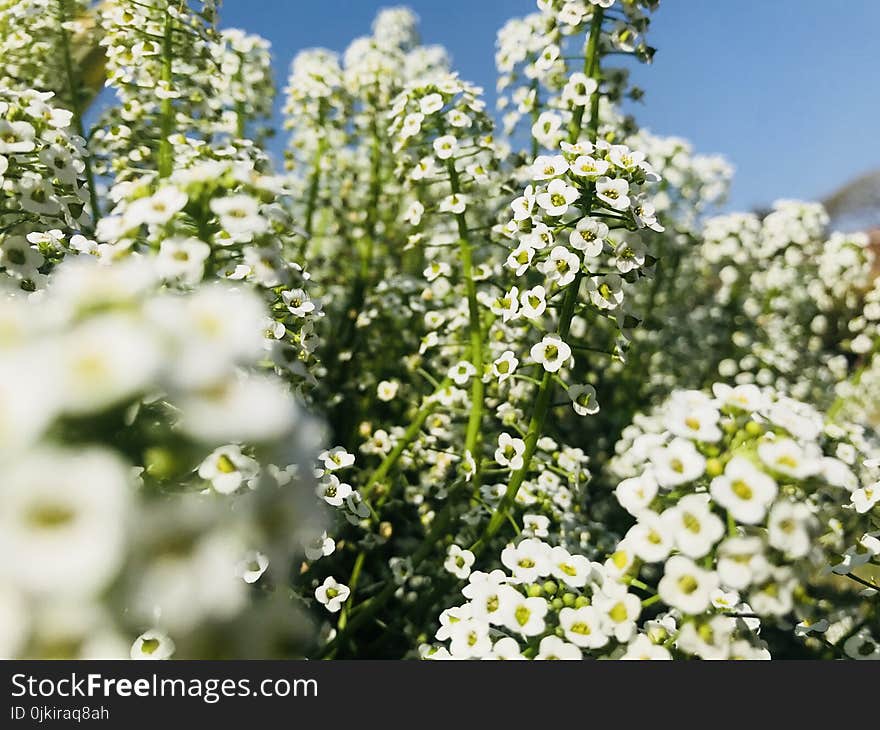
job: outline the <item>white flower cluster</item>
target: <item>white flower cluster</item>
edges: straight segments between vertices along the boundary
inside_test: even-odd
[[[581,659],[585,656],[632,659],[648,654],[649,658],[668,659],[672,655],[661,645],[653,644],[637,633],[637,622],[641,613],[641,600],[602,565],[536,538],[527,538],[505,548],[500,557],[505,570],[471,573],[462,593],[467,600],[464,604],[442,611],[436,637],[439,642],[448,642],[448,646],[436,647],[425,645],[421,648],[422,657],[432,659],[488,659],[505,660],[528,659]]]
[[[681,631],[692,622],[701,636],[719,612],[773,621],[795,614],[809,623],[835,615],[834,601],[823,596],[825,574],[849,539],[869,540],[870,521],[862,517],[880,499],[871,474],[861,461],[878,446],[862,428],[834,426],[809,406],[751,384],[732,386],[716,383],[711,395],[698,391],[678,391],[651,417],[641,417],[625,431],[611,470],[622,478],[615,491],[617,501],[636,519],[610,559],[623,575],[647,584],[663,604],[678,612]],[[698,654],[707,658],[728,658],[730,633],[715,634],[710,642],[706,637]]]
[[[76,88],[70,76],[77,72],[72,66],[84,60],[82,52],[77,55],[77,47],[82,48],[83,39],[94,40],[94,20],[87,14],[88,3],[84,0],[1,0],[0,5],[0,88],[22,91],[29,89],[54,93],[65,107],[81,105],[84,92],[95,93],[96,89]],[[91,42],[85,45],[90,50],[94,47]]]
[[[60,264],[43,292],[5,294],[0,313],[3,382],[0,386],[0,573],[2,577],[0,651],[3,656],[127,656],[135,636],[132,656],[161,659],[177,647],[180,657],[206,651],[201,643],[223,627],[240,626],[242,645],[234,631],[210,651],[248,652],[246,635],[289,628],[278,617],[265,626],[249,599],[247,584],[257,581],[271,562],[282,581],[293,554],[291,539],[306,512],[300,507],[291,471],[272,464],[308,463],[311,427],[280,380],[254,371],[263,351],[261,330],[265,314],[258,297],[245,289],[211,283],[184,294],[161,289],[154,259],[133,258],[107,266],[83,257]],[[203,489],[204,480],[223,496],[239,490],[236,510],[230,511]]]
[[[110,193],[117,201],[110,214],[99,222],[96,238],[103,243],[92,243],[88,252],[103,260],[117,258],[139,251],[155,251],[158,270],[165,281],[187,288],[212,277],[250,283],[262,292],[273,316],[265,323],[266,345],[277,368],[298,382],[310,381],[317,341],[314,324],[323,315],[321,303],[310,296],[309,274],[286,257],[285,247],[291,222],[283,201],[287,191],[283,178],[255,171],[253,164],[245,160],[213,159],[208,154],[190,167],[177,169],[167,178],[160,181],[149,175],[117,184]]]
[[[84,140],[70,132],[72,113],[53,105],[51,92],[0,90],[0,198],[0,268],[24,290],[32,291],[42,286],[47,265],[61,256],[69,244],[61,229],[78,230],[90,221],[85,209],[89,196],[84,171]]]

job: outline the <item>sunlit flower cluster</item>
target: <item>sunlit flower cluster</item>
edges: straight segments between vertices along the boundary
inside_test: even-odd
[[[630,83],[630,68],[654,57],[647,36],[656,0],[537,0],[534,13],[503,25],[496,46],[499,114],[487,110],[483,89],[457,74],[444,48],[422,44],[417,16],[406,8],[387,8],[346,49],[301,49],[291,61],[282,110],[284,160],[272,158],[273,60],[266,40],[222,25],[217,0],[0,1],[0,657],[240,658],[245,657],[496,659],[880,658],[877,569],[880,564],[880,280],[876,246],[865,234],[834,232],[822,205],[781,199],[766,211],[719,214],[733,172],[726,160],[641,128],[627,111],[644,93]]]

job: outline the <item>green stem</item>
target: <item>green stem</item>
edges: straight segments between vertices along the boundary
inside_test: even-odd
[[[313,232],[313,222],[320,182],[322,160],[326,147],[326,132],[323,127],[326,110],[323,101],[319,105],[318,128],[322,129],[312,162],[312,167],[308,190],[304,226],[307,242]]]
[[[465,213],[455,214],[459,236],[459,248],[469,312],[469,325],[470,361],[476,371],[472,379],[471,394],[471,404],[466,433],[465,451],[469,451],[477,463],[477,471],[474,477],[475,490],[479,485],[479,467],[480,461],[477,449],[481,428],[484,395],[483,372],[483,341],[479,306],[473,270],[472,250]],[[451,158],[446,162],[452,194],[457,195],[461,193],[459,174],[454,162]]]
[[[514,503],[518,491],[528,475],[538,442],[543,432],[554,386],[553,375],[545,370],[538,392],[527,432],[522,466],[512,475],[506,491],[481,536],[471,549],[476,553],[480,552],[507,521],[507,515]],[[599,45],[603,16],[603,8],[596,8],[593,16],[585,61],[585,74],[598,81],[600,70]],[[562,340],[568,336],[583,275],[579,273],[566,292],[559,318],[557,333]],[[592,95],[589,130],[591,141],[595,143],[598,135],[599,90]],[[569,132],[569,141],[573,143],[579,138],[583,121],[584,107],[579,107],[575,110]],[[593,202],[592,188],[588,194],[584,209],[590,212]]]
[[[348,584],[350,591],[348,599],[343,607],[337,626],[338,630],[344,629],[348,619],[350,608],[354,599],[356,589],[360,576],[366,553],[362,550],[357,557]]]
[[[69,35],[64,23],[71,19],[68,6],[69,0],[58,0],[59,30],[66,78],[69,94],[69,101],[76,132],[82,139],[87,139],[85,132],[82,115],[82,102],[80,85],[78,76],[75,71],[71,52]],[[86,152],[84,159],[86,179],[88,184],[93,226],[97,223],[101,216],[100,208],[95,185],[95,180],[90,155]]]
[[[388,581],[382,590],[353,609],[345,631],[338,632],[336,638],[325,647],[320,658],[328,658],[335,655],[337,649],[348,636],[368,619],[377,613],[394,594],[398,586],[392,581]],[[437,515],[428,533],[418,550],[412,555],[412,565],[414,570],[418,569],[427,557],[434,555],[437,548],[437,541],[446,530],[451,520],[451,500]]]
[[[382,483],[390,471],[396,464],[402,454],[416,438],[420,432],[422,427],[429,416],[437,406],[436,394],[448,386],[451,382],[448,378],[441,382],[433,395],[428,397],[425,402],[415,416],[405,432],[394,447],[371,475],[366,485],[361,491],[364,499],[369,500],[378,485]]]
[[[245,139],[247,118],[246,105],[242,100],[238,100],[235,105],[236,115],[236,134],[238,139]],[[243,86],[244,82],[243,74],[244,58],[244,54],[238,54],[239,60],[239,66],[236,75],[236,81]]]
[[[174,117],[174,110],[171,98],[163,98],[160,107],[160,135],[157,165],[159,177],[164,178],[170,176],[173,169],[173,152],[170,137],[173,131]],[[162,59],[161,79],[170,89],[173,79],[173,19],[166,9],[165,16],[162,49]]]

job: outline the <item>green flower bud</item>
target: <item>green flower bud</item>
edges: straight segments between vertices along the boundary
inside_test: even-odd
[[[706,467],[706,471],[707,475],[714,478],[722,474],[723,472],[723,466],[720,460],[716,458],[711,458],[707,460]]]

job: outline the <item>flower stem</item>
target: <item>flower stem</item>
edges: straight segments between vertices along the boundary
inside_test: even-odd
[[[448,386],[451,381],[447,378],[439,384],[434,394],[428,397],[404,433],[395,446],[372,473],[366,485],[361,491],[364,498],[368,500],[378,486],[387,476],[405,450],[416,438],[420,432],[422,427],[429,416],[437,406],[436,394]]]
[[[172,100],[167,93],[161,101],[160,112],[160,135],[157,165],[159,177],[164,178],[170,176],[173,169],[173,152],[170,137],[173,130],[174,114]],[[166,9],[165,16],[162,49],[162,63],[161,80],[166,87],[165,92],[169,91],[173,78],[173,19]]]
[[[506,491],[481,536],[470,550],[476,553],[480,552],[507,521],[507,514],[513,504],[519,489],[528,475],[538,442],[543,432],[554,386],[553,375],[545,370],[538,392],[527,432],[522,466],[512,475]],[[603,8],[596,8],[592,20],[585,60],[585,74],[598,81],[600,70],[599,43],[603,17]],[[582,276],[580,272],[566,292],[559,318],[557,333],[563,340],[568,336],[578,297]],[[595,143],[598,135],[599,115],[599,89],[592,94],[589,130],[591,141]],[[575,110],[569,130],[569,141],[573,143],[579,138],[583,121],[584,107],[580,106]],[[587,194],[584,209],[588,211],[592,208],[593,189]]]
[[[459,248],[469,312],[469,325],[470,361],[476,371],[472,379],[471,394],[471,405],[465,439],[465,452],[469,451],[476,461],[477,469],[474,476],[475,488],[479,485],[479,467],[480,461],[477,449],[482,418],[484,394],[483,373],[483,339],[480,318],[480,311],[473,272],[472,248],[465,213],[458,213],[456,219],[459,235]],[[461,192],[459,174],[455,167],[454,161],[450,159],[447,164],[452,194],[458,196]]]
[[[72,59],[70,38],[65,25],[70,19],[68,0],[58,0],[58,7],[59,29],[65,73],[69,94],[69,102],[77,135],[87,140],[82,115],[82,104],[80,79],[75,71]],[[89,191],[92,225],[96,225],[101,216],[94,175],[90,157],[88,153],[84,155],[85,172]]]
[[[326,141],[326,130],[319,138],[312,162],[312,166],[307,196],[304,226],[306,237],[306,246],[313,232],[313,221],[320,183],[322,159],[325,151]],[[323,128],[325,113],[325,105],[322,100],[319,106],[318,127]]]

